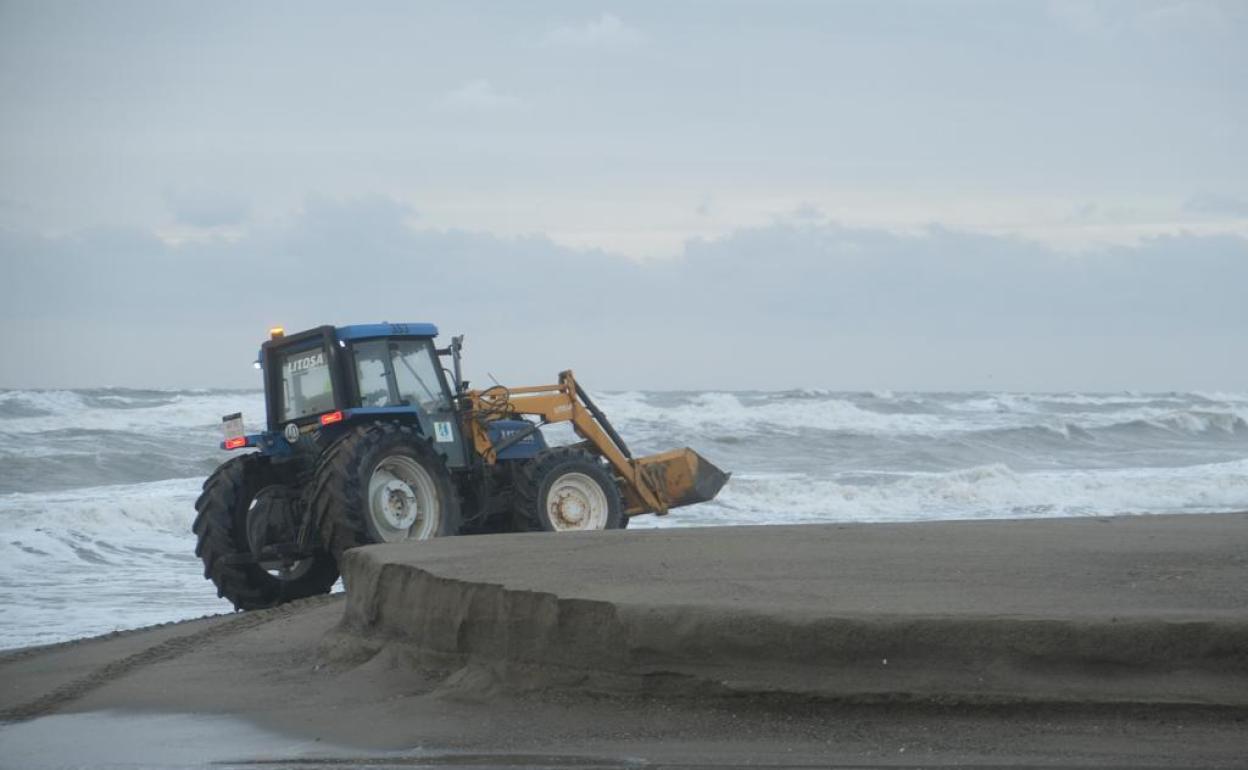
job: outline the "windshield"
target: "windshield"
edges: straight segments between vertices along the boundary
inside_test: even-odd
[[[449,408],[449,402],[443,389],[431,340],[376,340],[360,343],[355,346],[356,367],[362,406],[373,407],[408,405],[420,405],[427,413],[435,413]]]
[[[329,367],[323,347],[318,345],[312,348],[304,348],[279,354],[283,383],[281,422],[334,410],[334,397]]]

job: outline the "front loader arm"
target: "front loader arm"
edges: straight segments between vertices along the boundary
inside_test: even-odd
[[[528,415],[540,417],[542,424],[570,421],[577,435],[590,444],[595,452],[606,459],[618,476],[623,479],[629,515],[651,511],[665,516],[671,506],[662,484],[645,458],[633,460],[627,448],[606,419],[578,388],[571,370],[560,373],[558,385],[472,391],[465,394],[471,403],[472,418],[468,420],[476,450],[486,463],[493,464],[497,461],[497,449],[487,431],[489,420],[504,416]]]

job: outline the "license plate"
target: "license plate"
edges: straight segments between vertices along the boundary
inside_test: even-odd
[[[243,422],[242,413],[236,413],[222,417],[224,437],[227,440],[234,438],[243,437],[245,433]]]

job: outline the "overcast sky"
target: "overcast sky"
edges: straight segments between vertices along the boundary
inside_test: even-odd
[[[0,2],[0,387],[258,385],[250,362],[269,325],[428,320],[467,337],[469,374],[517,384],[549,381],[565,367],[596,388],[1248,389],[1248,2],[1024,2],[348,3]]]

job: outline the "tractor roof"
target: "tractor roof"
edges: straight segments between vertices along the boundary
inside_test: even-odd
[[[437,326],[429,323],[382,323],[378,324],[361,324],[336,327],[337,338],[341,340],[349,340],[380,337],[403,336],[434,337],[438,334]]]

